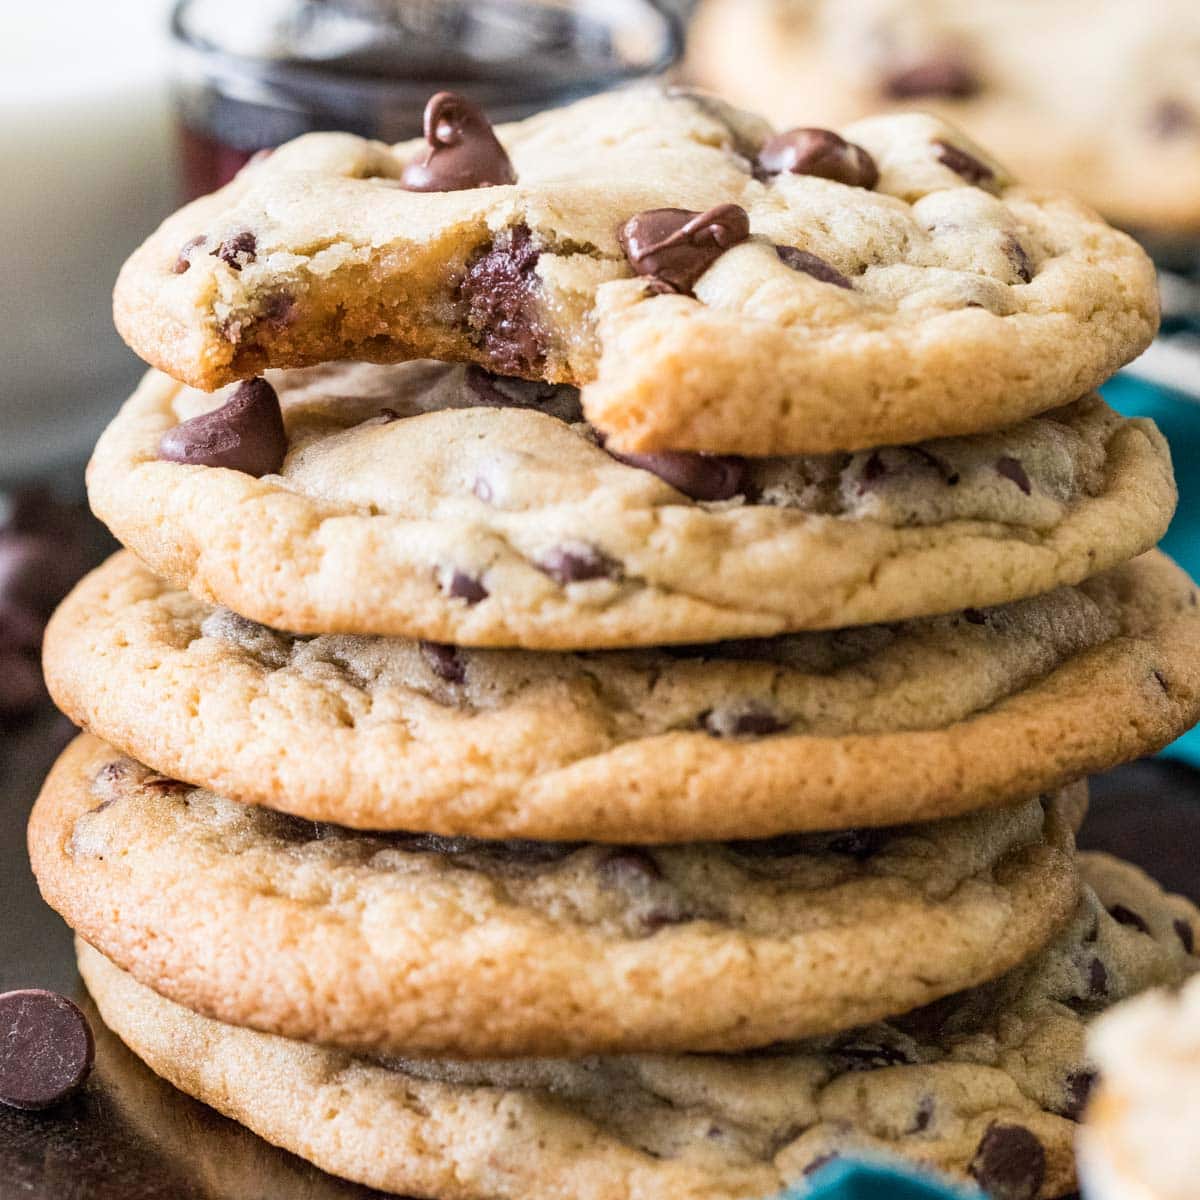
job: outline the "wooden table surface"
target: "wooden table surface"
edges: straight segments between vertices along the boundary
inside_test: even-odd
[[[6,832],[0,844],[0,990],[44,986],[77,998],[93,1021],[97,1036],[97,1067],[83,1093],[54,1111],[34,1115],[0,1107],[0,1200],[366,1200],[381,1193],[335,1180],[291,1155],[274,1148],[153,1076],[100,1023],[76,977],[69,931],[39,899],[25,856],[24,823],[42,776],[73,732],[64,719],[46,716],[20,730],[0,733],[0,816]],[[1132,764],[1094,782],[1092,809],[1080,840],[1084,847],[1111,850],[1144,865],[1170,888],[1200,898],[1200,774],[1180,765],[1156,761]]]

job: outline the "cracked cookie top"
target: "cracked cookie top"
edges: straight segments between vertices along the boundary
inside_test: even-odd
[[[378,1187],[465,1200],[537,1200],[554,1195],[586,1194],[604,1200],[751,1200],[809,1180],[834,1156],[900,1157],[971,1181],[1004,1200],[1051,1200],[1076,1188],[1072,1142],[1095,1075],[1084,1042],[1086,1023],[1110,1006],[1148,987],[1179,982],[1199,965],[1189,952],[1200,925],[1194,906],[1164,893],[1133,866],[1086,854],[1081,863],[1087,886],[1071,922],[1044,951],[988,986],[954,995],[890,1022],[741,1055],[668,1055],[470,1062],[432,1059],[368,1060],[219,1025],[156,996],[84,946],[80,967],[106,1019],[151,1065],[186,1091],[217,1104],[278,1144],[296,1148],[325,1168]]]
[[[360,828],[417,829],[451,835],[649,842],[758,836],[798,830],[895,824],[1008,803],[1158,748],[1200,716],[1200,616],[1191,582],[1161,556],[1149,556],[1080,585],[1005,606],[887,625],[687,648],[573,654],[479,649],[395,638],[281,633],[175,590],[123,553],[83,581],[53,619],[45,640],[45,674],[56,701],[74,720],[160,771],[239,799]]]
[[[1200,227],[1200,24],[1191,0],[1163,0],[1145,9],[1121,0],[975,0],[862,0],[850,5],[831,0],[706,0],[690,32],[692,76],[732,100],[759,109],[777,120],[842,124],[879,111],[924,110],[960,122],[1032,184],[1073,190],[1116,222],[1160,233],[1194,234]]]
[[[874,832],[652,847],[449,839],[424,835],[359,833],[233,802],[157,775],[86,736],[68,750],[48,783],[32,820],[31,855],[43,894],[85,938],[148,985],[211,1016],[295,1037],[380,1052],[502,1055],[644,1049],[732,1049],[838,1030],[907,1009],[999,974],[1037,949],[1067,920],[1077,898],[1072,836],[1085,792],[1082,788],[989,813]]]
[[[88,472],[91,505],[119,538],[165,578],[264,623],[296,631],[402,634],[461,644],[572,649],[705,641],[875,622],[1006,602],[1075,582],[1151,548],[1165,531],[1176,497],[1166,444],[1149,421],[1122,419],[1093,395],[998,432],[848,453],[752,459],[684,453],[625,454],[583,420],[577,391],[490,375],[477,368],[422,362],[389,366],[347,364],[272,374],[214,398],[152,373],[104,435]]]
[[[472,361],[498,373],[582,385],[585,412],[623,451],[684,450],[762,455],[838,451],[993,429],[1068,402],[1096,386],[1148,344],[1158,319],[1153,270],[1137,246],[1064,195],[1024,191],[997,163],[954,128],[925,115],[875,119],[799,141],[705,95],[643,87],[601,96],[496,131],[516,182],[433,191],[414,190],[410,166],[431,159],[431,144],[384,145],[341,134],[307,135],[246,168],[232,184],[172,216],[128,262],[115,292],[118,326],[141,356],[183,381],[209,388],[275,368],[351,358],[387,361],[421,356]]]

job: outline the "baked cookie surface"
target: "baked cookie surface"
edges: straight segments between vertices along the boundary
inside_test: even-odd
[[[253,386],[267,404],[277,395],[283,429],[277,435],[251,424],[243,434],[278,441],[252,473],[159,458],[191,420],[241,404],[247,387],[213,398],[151,373],[102,437],[88,471],[92,508],[156,573],[202,597],[272,626],[297,631],[399,634],[461,644],[585,649],[768,636],[797,629],[841,627],[1006,602],[1075,582],[1151,548],[1165,532],[1177,498],[1166,443],[1150,421],[1122,419],[1094,396],[998,433],[855,454],[749,460],[682,455],[621,460],[605,450],[580,416],[574,392],[503,381],[469,368],[424,363],[385,367],[357,365],[281,373]]]
[[[753,842],[644,847],[366,835],[241,805],[160,777],[86,735],[66,751],[44,788],[30,824],[30,854],[43,894],[81,935],[153,988],[214,1017],[300,1038],[375,1052],[501,1055],[644,1049],[730,1049],[848,1028],[994,977],[1043,945],[1068,919],[1078,896],[1072,832],[1082,813],[1083,789],[948,823]]]
[[[695,78],[735,102],[759,109],[776,121],[839,125],[881,111],[924,109],[960,123],[1031,184],[1074,191],[1114,221],[1163,233],[1196,233],[1200,225],[1200,17],[1190,0],[1163,0],[1145,8],[1122,0],[975,0],[856,0],[706,0],[692,28],[691,71]]]
[[[763,837],[787,832],[905,823],[1011,803],[1157,749],[1192,724],[1200,709],[1200,617],[1189,580],[1160,554],[1148,555],[1080,585],[1010,605],[896,624],[694,648],[579,654],[467,649],[395,638],[285,635],[173,590],[124,552],[79,585],[49,626],[44,652],[47,680],[58,703],[77,723],[166,775],[309,819],[368,829],[410,829],[473,837],[648,842]]]
[[[1094,1078],[1084,1045],[1085,1025],[1096,1013],[1141,989],[1178,981],[1195,967],[1180,931],[1200,931],[1200,914],[1187,902],[1164,895],[1132,867],[1083,855],[1085,877],[1099,864],[1104,878],[1098,894],[1088,887],[1069,926],[1044,952],[987,987],[956,995],[899,1020],[838,1036],[733,1056],[659,1056],[475,1062],[411,1060],[372,1061],[216,1023],[160,998],[81,943],[80,967],[106,1021],[156,1072],[272,1140],[334,1172],[379,1188],[442,1200],[533,1200],[568,1195],[600,1200],[747,1200],[773,1194],[833,1154],[895,1154],[972,1180],[993,1193],[1018,1200],[1050,1200],[1075,1189],[1072,1136]],[[1136,910],[1147,932],[1127,922]]]
[[[114,296],[117,325],[139,356],[178,379],[207,389],[275,367],[304,366],[335,359],[473,361],[503,374],[583,385],[588,418],[626,451],[684,450],[763,455],[841,451],[998,428],[1083,396],[1146,347],[1157,326],[1154,270],[1139,247],[1064,194],[1027,191],[960,132],[931,117],[908,115],[860,122],[842,131],[871,165],[849,182],[770,166],[768,125],[707,96],[642,88],[613,92],[499,130],[517,183],[444,192],[406,191],[404,171],[429,151],[424,143],[392,147],[341,134],[307,135],[246,168],[232,184],[170,217],[124,267]],[[663,210],[702,217],[683,251],[659,230]],[[647,235],[619,240],[631,219],[648,214]]]

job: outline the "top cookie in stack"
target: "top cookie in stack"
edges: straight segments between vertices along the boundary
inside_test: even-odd
[[[1026,1200],[1068,1189],[1071,1131],[1086,1092],[1080,1014],[1191,968],[1192,910],[1128,933],[1093,864],[1083,887],[1073,849],[1087,773],[1162,746],[1200,714],[1200,608],[1187,578],[1153,551],[1176,503],[1169,453],[1152,423],[1120,418],[1090,390],[1147,343],[1157,323],[1153,271],[1136,245],[1066,197],[1026,192],[956,130],[923,116],[780,134],[706,96],[641,88],[495,130],[460,96],[433,98],[422,144],[390,148],[337,134],[301,138],[169,220],[130,261],[117,288],[118,320],[133,345],[157,366],[102,439],[88,473],[92,505],[129,549],[81,584],[50,625],[45,666],[56,699],[90,733],[62,758],[32,816],[31,849],[44,894],[96,950],[83,960],[106,1015],[156,1069],[284,1144],[372,1185],[473,1200],[553,1195],[555,1172],[609,1170],[596,1199],[760,1196],[856,1144],[901,1152],[1000,1185],[1016,1151]],[[418,1138],[383,1154],[338,1124],[342,1103],[307,1107],[304,1062],[342,1079],[352,1106],[403,1083],[397,1123]],[[1034,1002],[1045,1069],[1016,1071],[1007,1048],[984,1063],[963,1047]],[[602,1056],[575,1070],[544,1055],[670,1054],[613,1109],[580,1080],[625,1079],[643,1068]],[[878,1071],[881,1109],[826,1112],[825,1080]],[[273,1058],[271,1087],[303,1101],[281,1114],[221,1066]],[[531,1148],[509,1158],[437,1149],[436,1124],[464,1113],[466,1144]],[[955,996],[920,1038],[857,1029]],[[711,1065],[696,1052],[733,1054],[799,1038],[833,1039]],[[888,1073],[946,1061],[937,1083]],[[517,1058],[476,1071],[455,1059]],[[1012,971],[987,1000],[969,991]]]

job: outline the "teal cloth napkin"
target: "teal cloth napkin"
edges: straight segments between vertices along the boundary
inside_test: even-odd
[[[1150,417],[1155,421],[1170,443],[1179,492],[1179,504],[1176,515],[1161,547],[1195,579],[1200,580],[1200,399],[1173,392],[1126,375],[1119,375],[1101,389],[1107,401],[1125,415]],[[1199,726],[1167,748],[1163,755],[1200,768],[1200,730]]]

